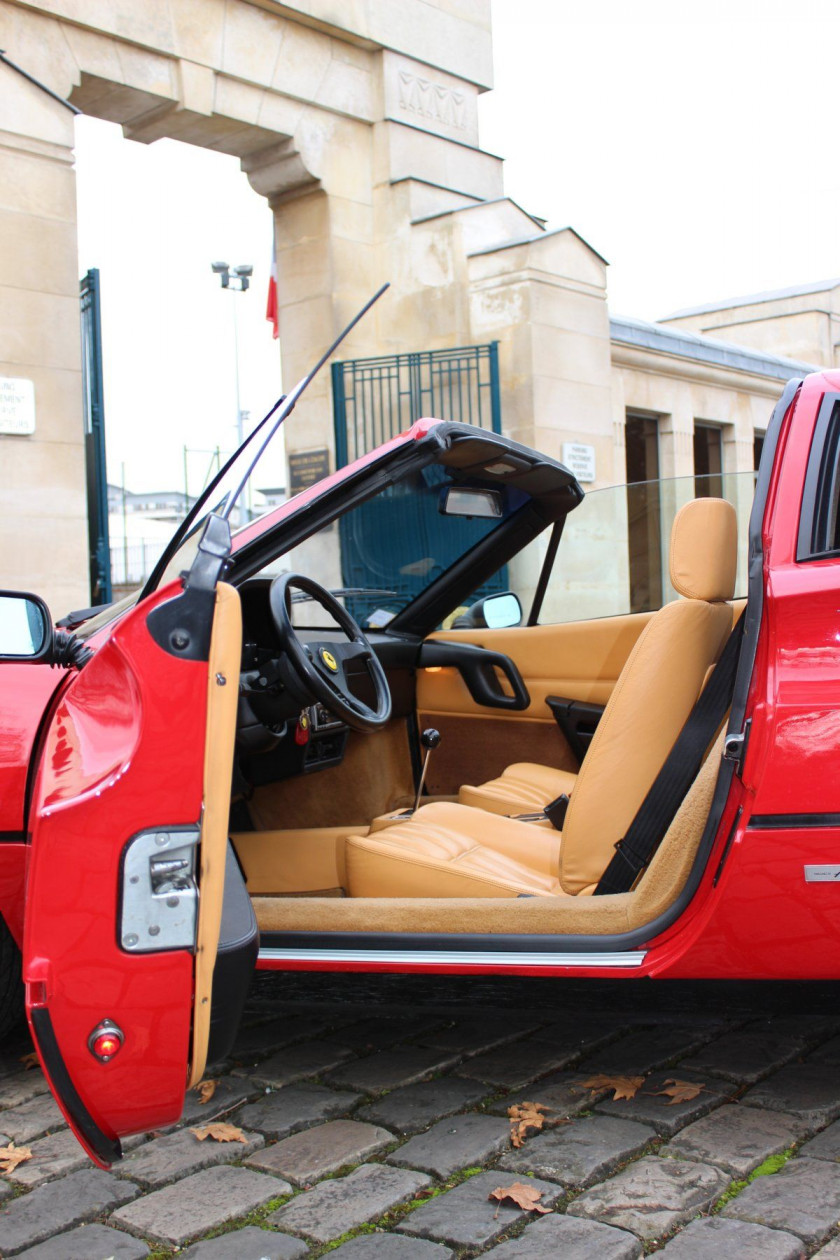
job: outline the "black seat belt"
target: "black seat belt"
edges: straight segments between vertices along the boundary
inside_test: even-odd
[[[629,891],[640,873],[651,860],[697,774],[708,746],[730,707],[745,617],[741,614],[709,679],[624,837],[615,844],[615,852],[597,886],[593,895],[603,895]]]

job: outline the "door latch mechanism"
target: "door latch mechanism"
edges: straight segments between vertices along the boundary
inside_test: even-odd
[[[127,844],[123,859],[119,937],[122,948],[131,953],[146,953],[181,948],[194,949],[196,935],[198,892],[196,877],[196,852],[201,830],[196,828],[163,828],[140,832]]]

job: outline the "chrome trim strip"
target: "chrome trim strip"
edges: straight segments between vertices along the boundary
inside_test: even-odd
[[[294,962],[309,961],[340,963],[347,962],[380,962],[422,965],[430,964],[451,965],[459,963],[472,966],[533,967],[566,967],[635,968],[642,965],[647,951],[568,953],[491,952],[427,950],[341,950],[262,948],[257,960]]]

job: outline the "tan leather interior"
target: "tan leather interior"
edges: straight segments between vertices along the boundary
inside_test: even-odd
[[[678,593],[689,599],[719,602],[731,600],[734,592],[737,563],[737,518],[734,508],[724,500],[713,498],[701,498],[686,503],[676,515],[672,527],[669,555],[671,584]]]
[[[674,588],[686,598],[718,603],[732,598],[737,558],[737,525],[735,511],[725,501],[717,499],[699,499],[686,504],[676,515],[672,528],[670,548],[670,576]],[[504,769],[501,774],[475,786],[465,783],[460,789],[459,800],[466,804],[509,815],[543,808],[562,792],[570,796],[576,780],[565,781],[550,772],[550,766],[517,764]],[[716,658],[708,661],[707,677]]]
[[[526,762],[509,765],[499,777],[490,780],[477,787],[463,785],[459,793],[459,803],[483,809],[496,814],[507,815],[532,811],[539,811],[561,794],[570,796],[578,777],[577,772],[557,769],[539,764]]]
[[[474,643],[509,656],[516,664],[528,689],[531,703],[527,709],[512,713],[513,718],[529,717],[548,722],[553,720],[545,702],[546,696],[555,694],[592,703],[605,704],[635,643],[654,614],[644,613],[551,625],[474,630],[451,630],[430,635],[431,640]],[[488,711],[473,700],[458,670],[447,668],[418,670],[417,687],[417,708],[424,712],[464,713],[485,715]]]
[[[371,818],[411,802],[415,794],[405,719],[394,719],[381,730],[370,734],[350,732],[342,764],[308,775],[302,775],[257,787],[248,802],[248,810],[254,826],[261,832],[292,828],[309,829],[315,821],[321,827],[343,826],[349,823],[367,824]]]
[[[723,745],[721,734],[676,816],[651,863],[632,892],[598,897],[562,895],[519,898],[411,898],[383,898],[307,899],[255,897],[252,902],[261,931],[313,931],[343,933],[362,932],[437,934],[609,935],[644,927],[669,907],[682,890],[696,855],[711,806]]]
[[[231,768],[233,763],[238,697],[238,682],[242,649],[242,618],[239,594],[232,586],[221,582],[217,586],[208,667],[207,715],[205,739],[202,821],[200,843],[200,892],[196,944],[193,1038],[189,1088],[200,1080],[204,1072],[209,1041],[212,985],[221,921],[231,793]]]
[[[486,781],[502,776],[515,747],[519,760],[576,774],[579,764],[545,702],[548,695],[605,705],[629,655],[653,615],[646,613],[551,625],[490,630],[453,630],[436,634],[430,638],[474,643],[506,654],[516,664],[530,695],[530,707],[521,711],[495,710],[476,704],[456,668],[418,670],[417,697],[420,727],[435,726],[443,736],[440,750],[431,759],[429,786],[435,793],[458,793],[460,800],[495,812],[513,814],[542,806],[559,793],[555,792],[536,802],[532,783],[525,796],[500,785],[481,801],[477,796]]]
[[[316,895],[320,891],[346,887],[345,856],[345,842],[349,834],[367,834],[367,829],[352,824],[341,827],[298,829],[235,833],[231,837],[246,879],[248,891],[253,895],[275,895],[308,894]]]
[[[557,874],[560,843],[559,833],[498,817],[457,804],[431,804],[419,809],[412,819],[367,836],[352,836],[347,839],[346,854],[347,884],[351,896],[380,897],[475,897],[528,894],[538,892],[551,896],[561,891]]]
[[[709,667],[718,659],[732,625],[732,611],[725,601],[733,595],[736,539],[734,508],[723,500],[706,499],[690,502],[676,515],[671,545],[678,558],[680,579],[686,591],[700,590],[713,599],[690,596],[667,605],[653,616],[633,649],[610,698],[575,785],[564,825],[560,849],[559,890],[572,896],[591,890],[599,879],[663,763],[702,689]],[[472,889],[482,880],[497,893],[504,886],[512,897],[526,890],[545,895],[545,864],[534,865],[533,885],[524,886],[534,835],[538,843],[548,843],[544,832],[531,832],[527,823],[489,818],[483,811],[461,807],[430,806],[382,836],[354,836],[348,841],[347,870],[349,892],[355,897],[395,896],[401,878],[418,895],[453,896],[467,878]],[[705,555],[709,538],[730,554]],[[495,869],[493,851],[500,855]],[[511,860],[524,869],[511,869]]]
[[[554,719],[517,718],[515,713],[499,715],[497,711],[485,709],[483,715],[454,714],[419,712],[418,728],[435,727],[441,733],[441,743],[430,759],[426,785],[430,795],[449,795],[457,798],[462,784],[478,783],[501,774],[510,762],[512,748],[523,762],[533,762],[576,773],[579,764]]]

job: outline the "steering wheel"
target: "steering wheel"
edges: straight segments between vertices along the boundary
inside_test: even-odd
[[[391,716],[391,694],[383,668],[361,628],[348,611],[322,586],[302,574],[287,573],[274,578],[269,593],[270,607],[281,645],[296,675],[305,688],[332,713],[354,729],[363,732],[372,732],[383,727]],[[304,591],[335,619],[349,642],[302,642],[291,622],[291,589]],[[350,692],[346,669],[351,662],[364,662],[375,690],[376,706],[372,709]]]

